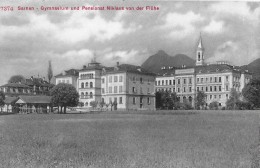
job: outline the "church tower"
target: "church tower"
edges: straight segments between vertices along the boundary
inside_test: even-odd
[[[204,65],[204,47],[203,47],[201,34],[200,33],[200,37],[196,53],[196,66]]]

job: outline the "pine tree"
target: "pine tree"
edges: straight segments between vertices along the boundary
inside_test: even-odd
[[[49,84],[53,76],[52,65],[51,66],[51,61],[49,61],[48,74],[48,76]]]

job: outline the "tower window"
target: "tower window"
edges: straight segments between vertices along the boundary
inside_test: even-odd
[[[198,52],[198,61],[200,61],[200,52]]]

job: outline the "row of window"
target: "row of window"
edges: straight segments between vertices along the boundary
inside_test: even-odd
[[[113,101],[111,97],[109,97],[109,103],[114,103],[123,104],[123,97],[118,97],[120,98],[114,97],[114,99]],[[101,101],[104,102],[105,102],[104,99],[103,97]],[[119,100],[119,101],[118,102],[118,100]]]
[[[138,78],[134,76],[133,75],[132,80],[133,82],[137,82],[138,80]],[[139,79],[140,83],[144,83],[144,80],[141,76]],[[150,79],[147,79],[148,84],[150,84]]]
[[[222,95],[208,95],[210,96],[206,95],[206,98],[207,100],[218,99],[216,98],[221,99],[222,97]],[[230,98],[229,97],[227,93],[226,95],[226,99]]]
[[[93,79],[94,78],[94,74],[92,73],[88,74],[81,74],[80,77],[82,79]]]
[[[120,77],[116,76],[109,76],[108,79],[109,77],[108,81],[109,83],[116,82],[123,82],[123,76],[118,76]],[[105,78],[102,78],[102,83],[105,83]]]
[[[210,78],[207,77],[205,78],[197,78],[197,83],[206,83],[211,82],[209,83],[216,82],[214,83],[221,82],[222,82],[222,77],[208,77]],[[227,78],[227,82],[228,80],[228,76],[226,76]]]
[[[159,81],[155,81],[155,85],[175,85],[175,80],[157,80]]]
[[[84,82],[86,83],[82,82],[81,84],[81,88],[93,88],[93,82],[87,83],[89,82]]]
[[[222,87],[220,86],[207,86],[205,87],[197,87],[197,91],[213,92],[214,91],[216,92],[217,91],[221,92],[222,91]],[[155,90],[158,91],[168,91],[172,92],[171,91],[175,92],[175,88],[167,88],[163,89],[162,87],[162,89],[159,88]],[[183,88],[182,92],[192,92],[192,87],[183,87],[182,90]],[[177,87],[177,93],[180,93],[181,92],[181,88]],[[229,86],[228,85],[224,86],[226,87],[226,91],[230,90],[229,89]]]
[[[140,103],[139,101],[140,105],[143,105],[144,101],[144,100],[145,99],[140,97]],[[151,104],[151,100],[150,97],[147,97],[147,104],[150,105]],[[133,97],[133,104],[135,105],[137,102],[137,97]]]
[[[110,86],[108,89],[108,93],[122,93],[123,91],[123,86],[113,86],[115,87]],[[102,94],[105,94],[105,90],[106,89],[102,88]]]
[[[208,86],[210,87],[207,86],[205,87],[197,87],[197,91],[214,92],[213,91],[217,92],[215,91],[220,91],[221,92],[222,91],[222,87],[220,86]],[[229,87],[227,84],[226,86],[226,91],[230,90],[229,89]]]
[[[81,92],[80,98],[84,98],[88,99],[89,98],[93,98],[93,94],[94,93],[90,92],[91,93],[85,92],[85,95],[84,92]]]
[[[70,83],[69,80],[62,79],[64,80],[58,80],[58,84],[61,83]]]
[[[137,88],[136,87],[132,87],[132,93],[137,93]],[[144,88],[140,87],[140,94],[143,94],[143,89]],[[150,88],[147,88],[147,94],[150,94]]]

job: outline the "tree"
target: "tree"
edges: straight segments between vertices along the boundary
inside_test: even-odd
[[[52,98],[51,101],[53,105],[58,106],[58,108],[61,107],[61,114],[62,112],[62,108],[64,109],[64,113],[66,113],[66,109],[69,105],[69,107],[74,107],[78,105],[79,99],[79,95],[76,89],[73,85],[64,83],[60,83],[50,90]]]
[[[196,108],[199,109],[203,108],[206,103],[206,99],[205,101],[206,97],[206,94],[202,91],[198,91],[197,94],[195,102]]]
[[[107,104],[103,101],[101,101],[99,104],[99,105],[102,111],[103,107]]]
[[[81,107],[85,106],[84,105],[84,103],[82,102],[78,102],[78,106]]]
[[[219,103],[216,101],[214,101],[209,104],[209,109],[213,110],[217,110],[218,108]]]
[[[98,103],[97,101],[92,101],[91,100],[90,105],[93,109],[93,110],[97,107]]]
[[[8,83],[18,83],[23,81],[26,79],[21,75],[15,75],[11,77],[8,81]]]
[[[156,108],[163,109],[176,109],[178,105],[179,100],[176,93],[175,92],[163,91],[158,91],[160,92],[156,92]]]
[[[49,61],[48,74],[47,74],[49,82],[49,84],[53,76],[53,72],[52,68],[51,61]]]
[[[1,110],[2,112],[2,108],[5,104],[4,99],[5,101],[5,95],[1,90],[0,92],[0,104]]]
[[[232,87],[230,94],[230,96],[226,103],[226,107],[229,109],[239,109],[239,108],[238,104],[242,101],[238,98],[240,98],[240,94],[233,88]]]
[[[162,92],[160,91],[155,93],[156,101],[156,109],[159,109],[163,107],[162,102],[163,104],[162,97]]]
[[[242,91],[242,94],[245,100],[251,104],[252,104],[253,107],[259,108],[260,106],[260,80],[258,79],[254,79],[252,80],[246,85]]]

